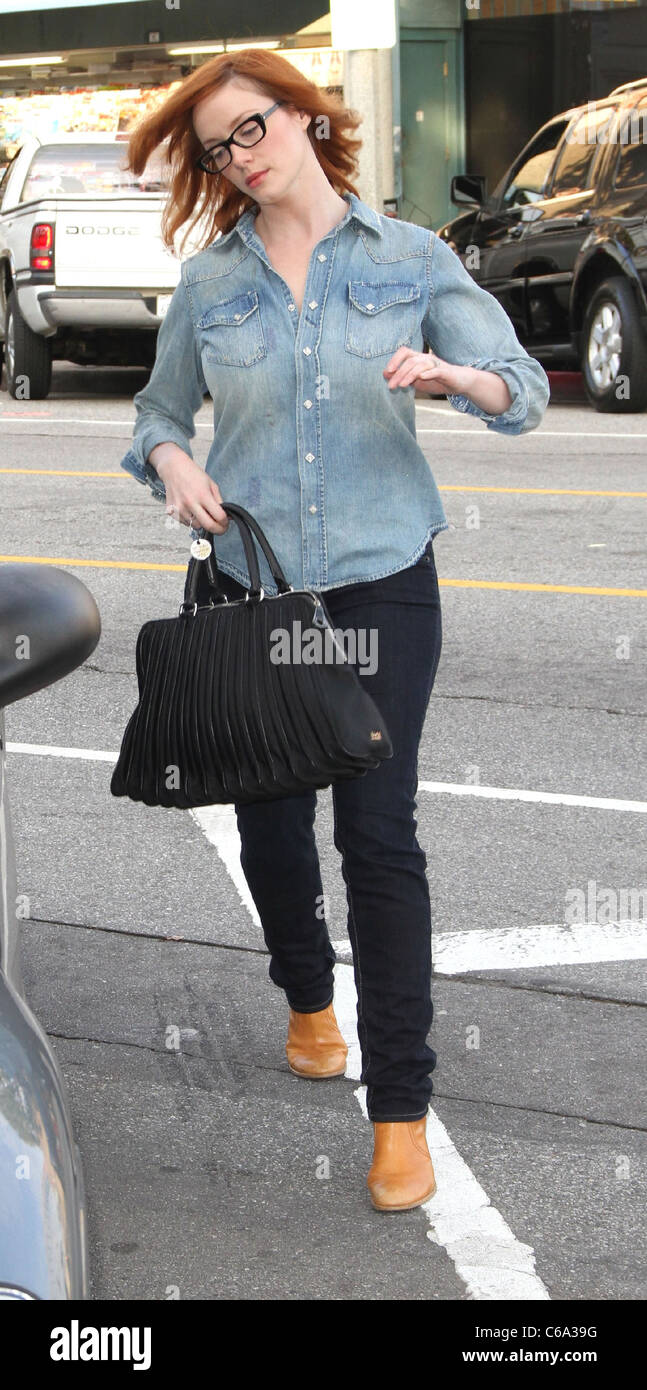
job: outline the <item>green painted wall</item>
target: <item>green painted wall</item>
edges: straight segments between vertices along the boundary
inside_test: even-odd
[[[400,0],[400,28],[461,28],[463,11],[460,0]]]

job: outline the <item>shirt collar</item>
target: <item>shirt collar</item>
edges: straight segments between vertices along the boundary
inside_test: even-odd
[[[380,219],[377,213],[351,191],[346,191],[341,195],[349,205],[348,211],[336,227],[341,228],[353,218],[381,237],[383,234]],[[249,207],[241,216],[231,231],[237,232],[246,244],[250,245],[250,238],[253,234],[256,210]],[[225,241],[223,236],[219,241]]]

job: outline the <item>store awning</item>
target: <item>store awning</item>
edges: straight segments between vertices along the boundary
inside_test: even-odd
[[[128,4],[103,4],[86,9],[69,8],[12,12],[0,15],[0,55],[50,53],[63,50],[131,45],[138,47],[147,43],[180,43],[201,40],[239,39],[276,38],[295,33],[328,11],[326,0],[273,0],[271,5],[265,0],[182,0],[178,8],[168,8],[157,0],[136,0]]]

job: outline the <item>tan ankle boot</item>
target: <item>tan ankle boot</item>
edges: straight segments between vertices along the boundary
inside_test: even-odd
[[[432,1196],[436,1190],[436,1181],[426,1139],[426,1116],[418,1120],[405,1122],[374,1122],[374,1156],[367,1180],[373,1206],[378,1210],[391,1211],[406,1210],[417,1206]]]
[[[322,1079],[344,1074],[348,1049],[339,1030],[332,1003],[324,1009],[311,1013],[299,1013],[290,1008],[286,1053],[291,1071],[300,1076],[315,1079]]]

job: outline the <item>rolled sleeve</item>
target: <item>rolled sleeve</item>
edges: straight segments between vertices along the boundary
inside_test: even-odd
[[[485,422],[487,428],[502,433],[519,434],[535,428],[543,417],[550,395],[548,378],[541,364],[529,355],[518,339],[510,318],[496,298],[475,282],[457,255],[441,238],[432,231],[428,256],[430,287],[429,303],[422,325],[423,339],[440,358],[450,363],[495,373],[504,380],[510,390],[511,404],[506,411],[495,414],[488,413],[463,394],[449,394],[446,399],[458,411],[476,416]]]
[[[159,443],[174,442],[193,458],[190,441],[195,434],[195,415],[200,408],[208,388],[204,378],[198,344],[189,310],[185,285],[182,277],[173,294],[165,317],[158,331],[155,362],[148,383],[133,398],[136,411],[136,420],[131,447],[119,464],[140,483],[150,486],[155,497],[165,500],[165,488],[155,469],[148,461],[151,450]]]

